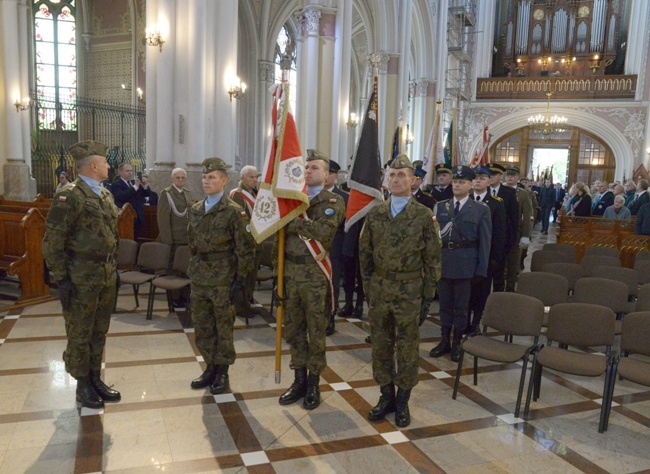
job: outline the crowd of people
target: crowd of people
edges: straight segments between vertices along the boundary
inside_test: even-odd
[[[426,185],[427,172],[420,160],[412,163],[406,155],[398,155],[385,167],[386,198],[346,232],[343,227],[349,194],[337,186],[340,166],[323,153],[310,149],[305,159],[304,177],[310,208],[285,226],[285,289],[280,297],[285,311],[284,336],[290,348],[293,383],[278,399],[281,406],[301,401],[308,411],[320,406],[319,378],[326,366],[326,338],[335,332],[335,316],[364,318],[364,301],[368,306],[373,376],[380,389],[379,401],[367,415],[374,422],[394,412],[397,427],[410,425],[409,398],[418,381],[419,327],[427,318],[434,297],[440,301],[441,340],[428,354],[434,358],[447,356],[456,363],[459,359],[462,335],[477,332],[489,294],[493,291],[514,291],[536,221],[541,221],[541,233],[548,233],[550,219],[556,220],[562,207],[568,215],[600,215],[624,220],[634,214],[644,227],[650,227],[647,181],[619,183],[596,182],[592,191],[583,183],[575,183],[568,192],[547,180],[541,185],[521,176],[519,168],[495,163],[477,167],[436,165],[434,185]],[[259,172],[251,165],[242,168],[238,185],[226,195],[230,166],[217,156],[202,161],[203,198],[195,202],[186,187],[187,173],[179,167],[171,172],[171,184],[157,196],[148,187],[145,176],[134,178],[131,164],[120,165],[118,179],[109,186],[102,185],[108,174],[105,145],[86,140],[71,147],[79,178],[66,184],[64,175],[47,218],[43,252],[59,291],[69,341],[63,356],[67,371],[77,379],[77,400],[85,407],[101,408],[105,402],[119,401],[122,395],[101,380],[101,361],[116,292],[116,258],[119,242],[116,227],[118,207],[129,201],[136,208],[156,202],[160,241],[171,246],[173,256],[178,247],[188,245],[191,255],[187,275],[191,281],[189,304],[194,325],[196,345],[206,365],[200,376],[191,381],[191,388],[221,394],[229,389],[229,369],[236,359],[233,332],[236,315],[255,316],[250,305],[263,246],[252,238],[250,223],[257,196]],[[344,306],[339,306],[340,288],[344,289]]]

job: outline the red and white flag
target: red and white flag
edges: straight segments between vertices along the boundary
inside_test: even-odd
[[[483,143],[481,148],[477,150],[471,162],[470,167],[474,168],[480,165],[483,166],[489,163],[489,155],[490,137],[488,133],[488,126],[486,125],[483,131]]]
[[[274,102],[272,112],[272,137],[266,157],[262,173],[262,179],[251,218],[251,232],[256,241],[260,243],[283,227],[293,219],[305,211],[309,206],[309,200],[306,192],[304,172],[304,160],[298,138],[295,122],[289,106],[289,83],[274,84],[269,90],[274,95]]]

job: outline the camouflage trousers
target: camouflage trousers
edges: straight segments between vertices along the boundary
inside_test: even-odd
[[[66,371],[75,378],[86,377],[90,371],[101,371],[102,358],[106,340],[106,335],[109,329],[111,315],[115,304],[116,292],[116,274],[114,274],[108,284],[90,284],[76,285],[76,297],[72,300],[72,310],[63,313],[67,338],[67,345],[63,355]]]
[[[230,288],[226,286],[206,286],[192,284],[190,303],[191,314],[195,330],[195,343],[206,363],[217,365],[232,365],[235,361],[236,355],[234,345],[234,337],[233,332],[235,317],[234,307],[230,303],[229,296]]]
[[[326,329],[328,325],[331,305],[330,287],[324,274],[314,277],[309,281],[297,281],[292,277],[293,271],[286,271],[284,311],[285,318],[284,325],[284,338],[290,346],[291,357],[290,368],[295,369],[305,367],[312,373],[319,375],[326,367]]]
[[[261,246],[258,246],[255,253],[255,257],[253,269],[246,277],[244,292],[237,295],[235,299],[235,310],[237,315],[244,316],[247,312],[251,311],[251,302],[256,282],[257,273],[261,262]]]
[[[371,282],[370,288],[367,292],[369,300],[369,316],[372,344],[372,358],[373,378],[381,386],[391,383],[402,389],[412,389],[418,382],[419,346],[419,316],[421,304],[422,286],[421,280],[399,281],[390,281],[374,276]],[[397,357],[397,367],[395,367],[395,352]]]

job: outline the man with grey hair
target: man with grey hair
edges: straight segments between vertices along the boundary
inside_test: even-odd
[[[629,204],[628,208],[633,216],[637,215],[642,205],[650,202],[650,197],[648,191],[649,184],[647,180],[641,179],[637,182],[636,190],[636,194],[633,201]]]
[[[594,198],[592,210],[592,216],[596,217],[603,216],[605,210],[609,207],[613,205],[614,201],[614,195],[612,191],[610,191],[608,182],[604,180],[600,180],[598,186],[597,184],[600,195],[598,198]]]
[[[240,180],[237,187],[230,192],[230,199],[242,207],[250,220],[255,204],[257,193],[257,182],[259,174],[255,166],[247,165],[240,170]],[[255,257],[252,271],[246,277],[246,282],[243,295],[237,295],[235,302],[235,308],[237,315],[247,318],[253,317],[257,314],[251,311],[251,305],[258,270],[261,258],[261,244],[255,244]]]
[[[627,180],[624,185],[625,195],[625,206],[629,208],[629,206],[634,198],[635,197],[636,185],[633,180]]]
[[[613,205],[606,208],[603,215],[603,218],[622,220],[627,220],[631,219],[631,214],[629,210],[624,206],[625,201],[625,197],[619,194],[614,197]]]

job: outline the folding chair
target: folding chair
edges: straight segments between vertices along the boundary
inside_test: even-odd
[[[169,312],[175,312],[172,300],[172,291],[181,289],[191,284],[190,279],[186,276],[191,256],[191,254],[188,246],[179,246],[176,250],[173,263],[172,270],[175,274],[173,275],[166,275],[155,278],[151,280],[146,319],[152,319],[154,299],[156,288],[160,288],[166,291],[167,300]],[[186,310],[190,313],[189,303]]]

